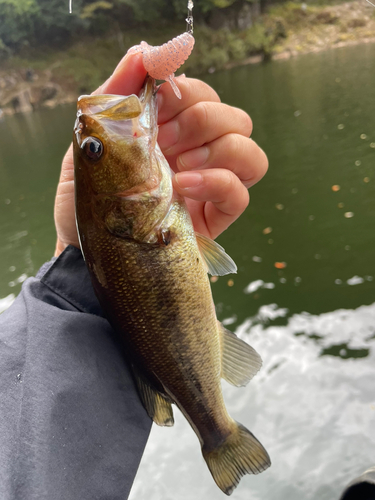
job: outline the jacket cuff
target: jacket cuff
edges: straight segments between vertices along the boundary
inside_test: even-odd
[[[94,292],[89,274],[80,249],[69,245],[58,257],[43,265],[36,276],[44,285],[71,304],[80,311],[104,317],[104,314]]]

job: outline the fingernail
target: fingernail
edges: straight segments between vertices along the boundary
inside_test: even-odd
[[[183,172],[175,174],[175,178],[176,182],[180,188],[184,189],[193,188],[198,186],[202,183],[203,179],[203,177],[201,173],[193,172]]]
[[[112,76],[116,74],[119,71],[130,54],[129,55],[129,50],[125,55],[120,61],[113,72]]]
[[[205,146],[188,151],[180,155],[177,160],[181,167],[181,170],[189,170],[198,168],[203,166],[207,162],[209,155],[209,148]]]
[[[165,152],[177,143],[179,139],[180,135],[179,123],[175,120],[169,122],[160,126],[158,134],[158,143],[161,149]]]

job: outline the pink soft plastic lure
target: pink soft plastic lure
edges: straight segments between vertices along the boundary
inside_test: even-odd
[[[133,53],[142,52],[144,67],[151,77],[156,79],[169,81],[177,97],[181,100],[181,94],[176,84],[174,74],[177,69],[187,60],[193,49],[195,41],[192,34],[186,32],[160,46],[151,46],[146,42],[142,41],[140,45],[135,46],[129,49],[128,53]]]

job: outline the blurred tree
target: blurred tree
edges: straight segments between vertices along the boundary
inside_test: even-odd
[[[122,3],[130,7],[134,14],[135,20],[141,22],[152,22],[158,19],[161,13],[165,10],[166,0],[152,0],[154,1],[146,0],[115,0],[119,3]]]
[[[104,34],[117,26],[117,30],[133,27],[140,23],[147,25],[184,19],[187,14],[187,0],[73,0],[73,13],[69,14],[69,0],[0,0],[0,54],[16,50],[25,45],[67,43],[72,35],[86,31],[98,35]],[[194,18],[198,21],[205,21],[210,12],[220,9],[239,6],[248,2],[258,2],[267,0],[194,0]]]
[[[80,17],[83,19],[90,19],[94,18],[98,11],[104,10],[108,10],[113,8],[113,2],[107,1],[102,1],[96,1],[92,3],[85,5],[81,12]]]
[[[34,29],[35,18],[38,14],[39,8],[37,0],[0,0],[0,39],[5,46],[14,46],[25,39]]]

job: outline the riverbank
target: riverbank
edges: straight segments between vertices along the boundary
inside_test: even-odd
[[[197,26],[195,32],[197,43],[192,55],[183,68],[188,75],[195,76],[243,64],[259,63],[264,60],[290,58],[301,54],[361,43],[371,43],[375,41],[375,8],[364,0],[323,6],[291,2],[270,8],[254,25],[245,30],[235,31],[224,28],[216,30],[203,26]],[[46,48],[40,49],[29,49],[3,63],[0,73],[0,107],[5,113],[24,112],[43,106],[53,107],[66,102],[74,102],[78,95],[90,92],[106,79],[128,48],[143,39],[154,45],[158,45],[177,35],[181,26],[164,26],[162,32],[146,30],[129,33],[116,32],[104,38],[87,38],[75,42],[65,50],[58,51]]]

